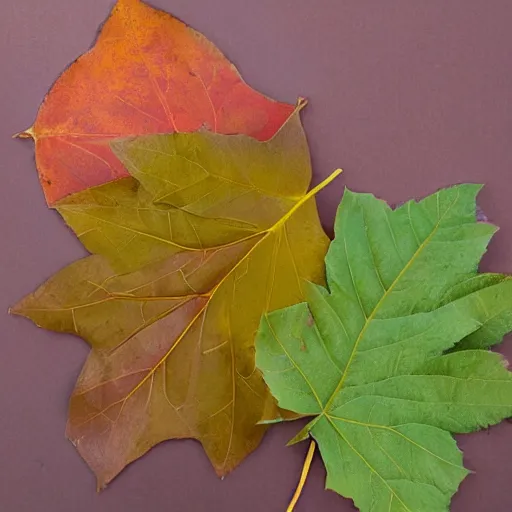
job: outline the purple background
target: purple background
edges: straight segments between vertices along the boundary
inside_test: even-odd
[[[464,181],[485,182],[480,204],[490,219],[502,227],[484,260],[483,269],[512,272],[511,164],[512,70],[510,57],[512,4],[507,0],[254,0],[154,0],[154,4],[175,14],[212,39],[239,68],[249,85],[278,99],[293,102],[299,94],[311,99],[303,118],[311,145],[316,182],[341,165],[346,174],[318,196],[322,217],[328,231],[344,185],[371,192],[393,203],[430,193],[440,187]],[[260,448],[223,482],[217,479],[198,442],[172,441],[160,445],[123,472],[104,493],[97,495],[93,476],[64,435],[68,399],[88,348],[78,339],[37,329],[28,321],[7,316],[7,308],[60,268],[84,255],[83,248],[54,212],[47,211],[34,168],[33,144],[9,139],[11,134],[31,125],[40,101],[61,70],[89,47],[113,0],[2,0],[0,23],[0,154],[1,160],[0,223],[0,508],[1,512],[178,511],[207,511],[284,512],[297,481],[307,444],[286,448],[285,443],[299,428],[298,423],[271,428]],[[468,467],[477,472],[467,477],[453,503],[453,512],[512,511],[512,424],[506,422],[487,431],[458,438]],[[351,502],[323,489],[325,472],[317,456],[297,512],[316,510],[341,512],[353,510]],[[511,339],[499,348],[512,359]]]

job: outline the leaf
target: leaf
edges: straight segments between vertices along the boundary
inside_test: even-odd
[[[263,315],[256,343],[256,362],[280,407],[314,418],[295,439],[299,440],[311,434],[318,444],[327,470],[327,487],[351,499],[362,512],[435,512],[448,510],[450,500],[466,473],[461,454],[449,432],[469,432],[498,422],[512,414],[512,374],[507,371],[502,356],[485,350],[459,350],[446,354],[458,343],[482,348],[497,342],[505,332],[512,330],[512,280],[505,276],[477,274],[477,266],[495,227],[475,221],[475,196],[479,189],[477,185],[462,185],[440,191],[419,202],[410,201],[394,211],[373,196],[346,191],[337,214],[334,239],[326,257],[327,288],[310,283],[306,293],[308,302]]]
[[[50,206],[66,195],[128,175],[125,169],[112,153],[108,144],[112,139],[130,135],[176,132],[190,132],[205,127],[214,132],[229,134],[243,133],[264,141],[271,138],[293,111],[293,106],[276,102],[251,89],[242,79],[234,66],[206,38],[177,19],[138,0],[119,0],[103,26],[94,47],[72,64],[55,83],[42,104],[33,127],[19,136],[35,138],[37,167],[46,198]]]
[[[305,195],[311,179],[311,170],[307,142],[299,118],[300,105],[280,131],[269,142],[263,143],[243,135],[227,137],[206,132],[188,134],[156,135],[115,141],[111,146],[134,178],[121,180],[83,191],[58,202],[55,206],[89,251],[105,255],[118,271],[130,271],[155,260],[164,258],[184,250],[200,251],[205,248],[225,245],[241,239],[253,237],[272,226]]]
[[[238,183],[225,188],[225,197],[214,196],[209,208],[198,209],[199,200],[177,207],[151,203],[151,194],[137,186],[134,178],[109,183],[70,197],[57,207],[88,248],[97,254],[79,261],[62,270],[16,306],[12,312],[28,317],[43,328],[76,334],[87,340],[93,348],[71,398],[67,435],[98,478],[98,487],[103,487],[129,463],[166,438],[198,438],[219,475],[225,475],[258,445],[266,428],[256,423],[264,416],[281,416],[254,363],[254,338],[262,313],[303,301],[303,280],[323,282],[322,261],[329,243],[320,225],[313,195],[337,175],[339,171],[307,193],[311,173],[306,141],[297,113],[270,142],[263,143],[246,136],[228,136],[205,133],[158,135],[116,143],[116,153],[139,169],[147,163],[152,147],[201,148],[190,157],[207,164],[209,177],[227,174]],[[190,162],[172,154],[158,157],[150,166],[155,176],[167,176],[178,184],[188,176]],[[249,222],[252,227],[226,233],[225,226],[244,226]],[[211,179],[205,177],[205,188],[192,181],[204,193]]]

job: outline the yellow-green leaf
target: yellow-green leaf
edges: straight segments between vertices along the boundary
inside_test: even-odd
[[[329,242],[319,222],[313,195],[339,172],[307,193],[311,172],[305,137],[297,113],[272,140],[264,144],[245,136],[225,136],[202,133],[152,136],[115,143],[115,151],[147,189],[133,177],[84,191],[61,202],[57,208],[93,254],[61,271],[15,307],[13,312],[26,316],[44,328],[78,334],[93,347],[71,398],[67,434],[96,475],[100,488],[130,463],[162,440],[187,437],[199,439],[219,475],[225,475],[258,445],[265,430],[259,419],[280,415],[254,363],[254,339],[262,313],[304,301],[304,281],[324,282],[322,263]],[[159,187],[152,187],[153,178],[178,185],[178,189],[167,188],[165,197],[157,197]],[[155,159],[154,148],[164,149]],[[221,180],[218,188],[212,186],[212,180]],[[196,173],[197,164],[208,170]]]

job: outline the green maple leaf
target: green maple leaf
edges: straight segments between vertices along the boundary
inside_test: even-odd
[[[309,284],[307,302],[267,314],[262,319],[257,341],[257,364],[280,407],[314,418],[293,441],[312,436],[318,443],[327,471],[327,487],[350,498],[362,512],[435,512],[448,510],[451,498],[468,472],[462,465],[462,455],[450,433],[470,432],[497,423],[512,414],[512,374],[507,371],[503,357],[486,349],[512,329],[512,279],[498,274],[477,274],[478,264],[496,227],[475,220],[475,197],[481,186],[463,185],[439,191],[419,202],[411,201],[395,210],[371,195],[346,191],[336,218],[336,236],[326,256],[327,287]]]

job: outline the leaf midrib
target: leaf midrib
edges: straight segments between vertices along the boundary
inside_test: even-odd
[[[453,463],[432,452],[426,448],[404,434],[400,432],[394,428],[400,426],[409,424],[409,425],[414,423],[408,423],[400,425],[391,426],[362,422],[346,418],[335,416],[328,414],[328,418],[348,423],[354,424],[358,426],[376,429],[380,429],[390,431],[399,436],[407,440],[407,441],[441,461],[458,469],[461,469],[461,466]]]
[[[331,418],[328,414],[325,414],[327,420],[338,434],[345,442],[354,453],[359,457],[372,473],[378,476],[389,490],[392,497],[396,498],[401,504],[407,512],[413,512],[402,500],[391,487],[386,480],[348,440],[338,428]],[[389,506],[391,510],[391,505],[392,499]]]
[[[458,201],[459,193],[457,190],[457,195],[452,203],[438,220],[431,232],[419,246],[415,252],[379,300],[371,313],[366,319],[364,324],[357,338],[344,370],[342,377],[326,404],[322,410],[321,415],[326,415],[330,408],[336,396],[342,389],[348,374],[351,365],[356,355],[358,347],[362,340],[369,326],[383,304],[399,282],[431,240],[436,233],[440,226],[442,221],[449,212],[453,206]],[[365,310],[361,307],[363,314]],[[355,291],[357,295],[357,289]],[[344,236],[344,241],[346,241]]]
[[[306,201],[312,197],[324,186],[336,176],[333,174],[326,180],[311,190],[299,201],[272,227],[262,233],[262,236],[248,251],[226,274],[214,287],[207,296],[207,300],[204,305],[186,327],[166,354],[155,364],[153,369],[127,396],[125,400],[129,399],[146,381],[170,355],[192,326],[207,308],[211,301],[215,296],[216,292],[236,270],[253,252],[261,243],[267,239],[269,235],[281,228],[286,222]]]

